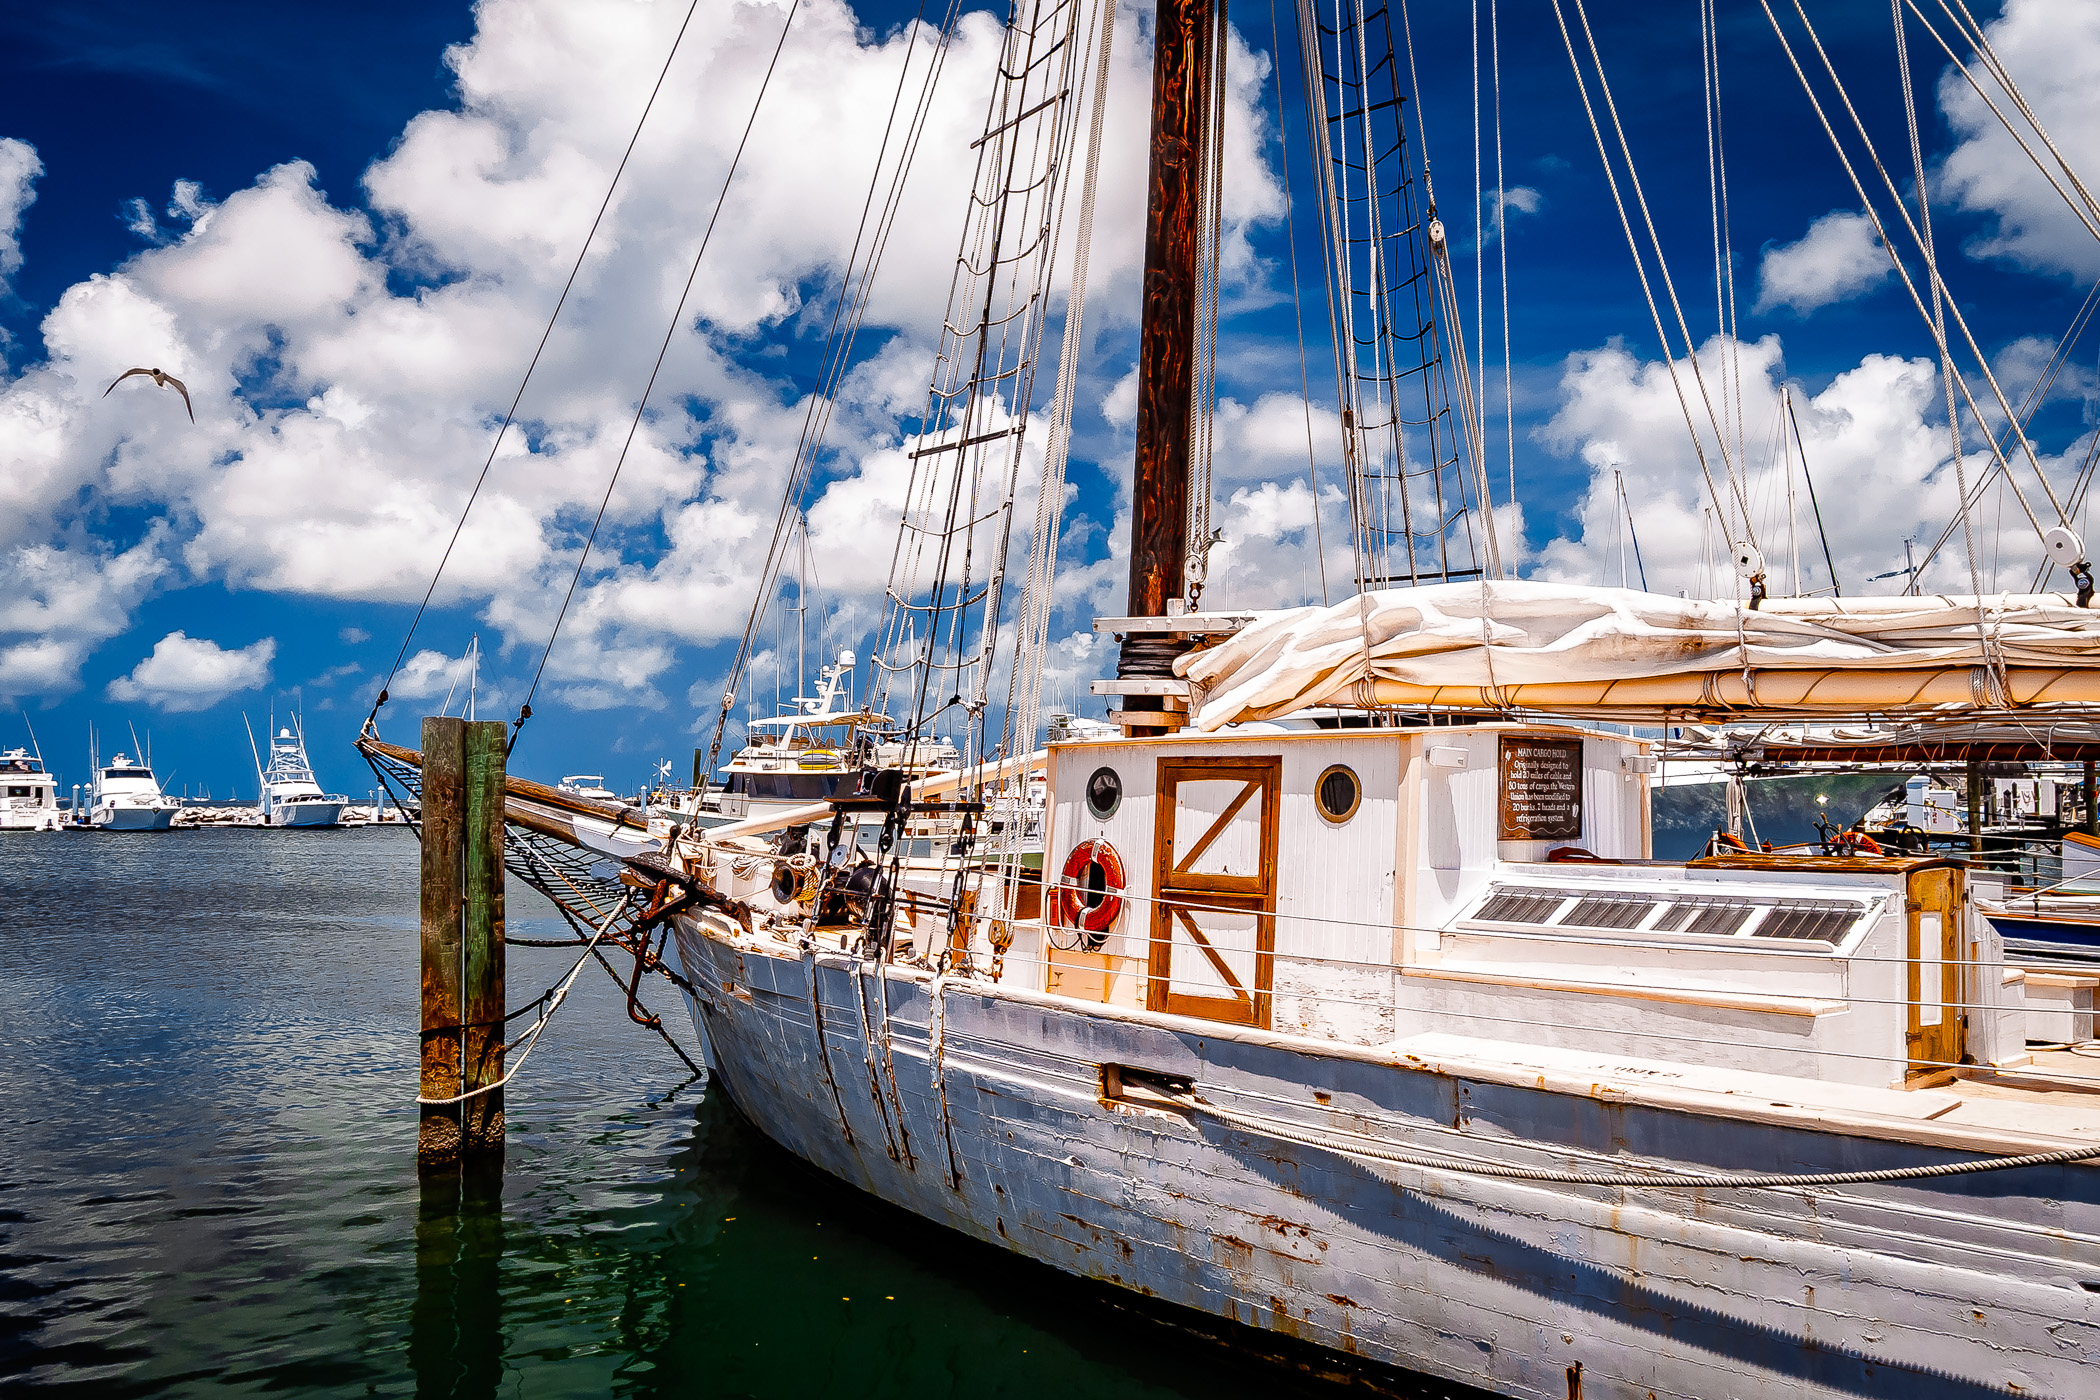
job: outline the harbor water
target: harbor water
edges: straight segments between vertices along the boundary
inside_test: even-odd
[[[508,1097],[509,1145],[500,1179],[418,1181],[416,1170],[416,838],[399,827],[321,832],[227,829],[150,834],[7,834],[0,842],[0,1394],[46,1396],[893,1396],[1278,1397],[1337,1393],[1333,1385],[1272,1368],[1126,1305],[1110,1292],[937,1230],[808,1170],[764,1139],[624,1012],[623,992],[590,968]],[[511,1004],[526,1001],[570,966],[568,950],[512,948]],[[550,908],[513,882],[509,902],[514,936],[564,937]],[[661,980],[643,995],[690,1048],[692,1027]]]

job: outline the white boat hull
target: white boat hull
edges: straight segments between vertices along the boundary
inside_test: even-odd
[[[178,812],[175,807],[141,807],[120,806],[95,809],[90,812],[89,825],[95,829],[110,831],[162,831],[170,829]]]
[[[264,816],[264,825],[292,828],[323,828],[341,825],[345,804],[341,802],[287,802],[274,805]]]
[[[54,808],[33,808],[29,809],[0,809],[0,831],[58,831],[63,829],[63,817],[61,812]]]
[[[1630,1103],[1590,1085],[1465,1072],[1401,1054],[1112,1008],[867,964],[841,953],[786,957],[734,946],[715,924],[679,919],[679,956],[701,993],[691,1004],[717,1082],[769,1137],[826,1172],[938,1223],[1071,1272],[1322,1347],[1523,1397],[2090,1395],[2100,1349],[2100,1167],[2064,1167],[1827,1191],[1688,1191],[1543,1185],[1364,1163],[1351,1157],[1104,1098],[1104,1064],[1189,1076],[1208,1098],[1315,1127],[1367,1128],[1398,1143],[1577,1171],[1665,1163],[1709,1170],[1851,1171],[1963,1157],[1898,1138],[1832,1131],[1782,1103],[1751,1117]]]

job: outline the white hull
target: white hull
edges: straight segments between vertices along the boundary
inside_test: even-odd
[[[1813,1103],[1776,1101],[1747,1112],[1738,1096],[1645,1090],[1636,1065],[1625,1089],[1523,1066],[1566,1053],[1512,1046],[1470,1060],[1313,1040],[956,981],[831,953],[784,957],[733,944],[718,925],[679,919],[680,957],[703,995],[692,1006],[718,1082],[769,1137],[826,1172],[938,1223],[1067,1271],[1332,1349],[1522,1397],[2089,1395],[2100,1363],[2100,1168],[2066,1167],[1822,1191],[1684,1191],[1544,1185],[1389,1167],[1104,1098],[1103,1064],[1188,1076],[1210,1100],[1317,1128],[1346,1126],[1403,1144],[1557,1169],[1615,1170],[1638,1164],[1799,1172],[1889,1167],[2047,1145],[1968,1128],[1935,1134],[1916,1110],[1885,1132],[1834,1130]],[[1899,1091],[1831,1091],[1869,1094],[1878,1111],[1905,1100]]]
[[[268,826],[296,828],[323,828],[341,825],[345,804],[341,802],[287,802],[277,804],[267,811],[263,818],[263,824]]]
[[[157,808],[120,806],[94,809],[90,811],[89,824],[94,829],[112,831],[162,831],[170,829],[179,810],[173,807]]]
[[[56,808],[33,808],[29,809],[0,809],[0,831],[58,831],[63,829],[63,814]]]

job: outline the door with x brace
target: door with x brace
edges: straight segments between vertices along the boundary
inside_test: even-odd
[[[1274,920],[1280,757],[1160,759],[1158,773],[1154,892],[1148,965],[1147,1004],[1150,1009],[1268,1028],[1273,984]]]

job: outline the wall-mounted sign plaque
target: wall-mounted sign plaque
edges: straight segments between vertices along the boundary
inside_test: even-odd
[[[1580,837],[1582,822],[1582,741],[1578,739],[1551,739],[1505,735],[1500,738],[1499,772],[1500,780],[1500,838],[1508,840],[1572,840]]]

